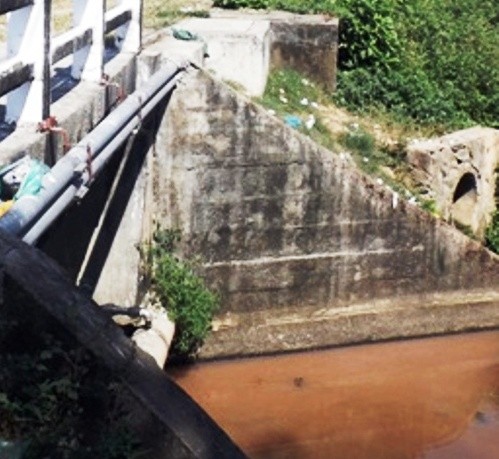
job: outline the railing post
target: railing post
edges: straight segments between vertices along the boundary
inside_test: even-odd
[[[94,81],[101,81],[103,73],[104,43],[104,18],[105,4],[104,0],[73,0],[73,17],[74,27],[79,27],[83,29],[92,29],[92,44],[81,49],[75,52],[73,61],[72,74],[72,78]]]
[[[134,53],[139,52],[141,48],[142,28],[142,0],[122,0],[121,5],[131,11],[131,18],[128,23],[117,30],[117,37],[121,51]]]
[[[51,0],[34,0],[33,5],[25,7],[10,13],[7,28],[7,54],[8,58],[17,57],[24,63],[33,65],[32,81],[27,82],[7,95],[6,119],[8,122],[27,123],[34,123],[39,122],[49,116],[50,106],[50,16]]]

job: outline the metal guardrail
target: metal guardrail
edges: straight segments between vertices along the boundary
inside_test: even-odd
[[[7,59],[0,63],[0,97],[7,95],[6,121],[10,123],[37,123],[47,118],[50,114],[51,97],[50,92],[50,81],[52,65],[73,54],[72,77],[79,80],[101,81],[103,77],[104,55],[104,35],[114,31],[117,38],[116,42],[121,52],[138,52],[141,46],[141,20],[142,0],[122,0],[115,8],[105,11],[105,0],[73,0],[73,27],[65,33],[52,37],[50,26],[52,0],[1,0],[0,5],[0,14],[8,14],[7,29]]]

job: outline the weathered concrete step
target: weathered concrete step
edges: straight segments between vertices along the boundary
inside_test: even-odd
[[[493,328],[499,327],[499,290],[489,290],[457,291],[446,293],[437,293],[388,299],[355,304],[345,307],[305,308],[295,308],[260,311],[248,313],[227,313],[217,318],[213,325],[214,331],[201,350],[200,355],[202,359],[243,356],[322,348],[332,346],[400,338],[406,338]]]

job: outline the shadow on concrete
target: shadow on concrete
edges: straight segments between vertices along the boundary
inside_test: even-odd
[[[6,111],[6,107],[3,103],[1,106],[0,104],[0,141],[4,140],[6,138],[13,132],[14,132],[16,126],[15,123],[7,123],[5,120]]]
[[[76,427],[79,439],[85,427],[89,427],[90,433],[81,439],[81,445],[90,446],[86,440],[96,439],[101,434],[108,439],[104,431],[112,422],[106,414],[106,407],[130,426],[129,435],[137,434],[136,439],[147,444],[152,436],[154,441],[146,457],[171,457],[205,459],[242,459],[246,457],[242,451],[199,405],[166,375],[150,356],[136,346],[110,318],[79,290],[56,263],[44,254],[9,234],[0,231],[0,262],[2,269],[0,324],[0,345],[9,358],[2,360],[1,375],[2,387],[15,401],[19,397],[34,410],[23,415],[23,421],[33,413],[32,420],[49,405],[39,397],[40,385],[52,385],[58,381],[71,381],[70,377],[78,379],[71,398],[62,393],[52,401],[64,407],[50,410],[50,419],[56,421],[52,425],[24,422],[21,427],[14,417],[15,440],[22,439],[44,432],[33,444],[41,440],[54,448],[61,446],[67,453],[66,444],[60,445],[61,433],[73,436]],[[31,457],[60,457],[59,453],[47,449],[40,454]],[[43,361],[48,367],[34,369],[43,350],[47,351]],[[116,403],[117,410],[107,403],[114,396],[123,398]],[[89,370],[79,373],[75,367],[80,361]],[[93,378],[98,384],[87,384]],[[61,409],[64,415],[55,419]],[[82,354],[83,348],[89,351],[88,355]],[[109,383],[115,387],[111,392]]]
[[[153,144],[164,112],[169,100],[168,96],[145,120],[142,128],[134,139],[129,156],[124,159],[125,145],[119,151],[92,185],[84,199],[66,210],[39,241],[38,246],[67,270],[70,274],[72,279],[76,280],[84,262],[91,239],[100,219],[104,219],[91,251],[88,255],[88,262],[81,276],[80,287],[91,298],[107,259],[127,206],[134,189],[136,181],[141,171],[147,154]],[[127,162],[120,169],[120,164],[123,159]],[[121,170],[120,176],[116,177],[117,172]],[[136,250],[133,246],[129,250]],[[106,203],[110,201],[106,209]]]
[[[51,79],[51,99],[52,103],[57,101],[78,85],[80,81],[71,76],[71,64],[69,65],[54,68],[54,74]],[[104,54],[104,65],[108,63],[119,54],[119,49],[115,46],[111,45],[105,47]]]

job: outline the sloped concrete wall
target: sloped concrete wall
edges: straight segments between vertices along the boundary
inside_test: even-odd
[[[339,308],[363,302],[448,292],[479,289],[497,290],[499,285],[499,262],[497,257],[449,226],[416,207],[396,198],[391,191],[363,175],[347,161],[314,143],[202,72],[193,72],[174,94],[157,139],[157,166],[156,191],[158,216],[163,225],[180,228],[184,233],[184,253],[199,256],[204,260],[206,277],[222,294],[224,313],[250,313],[280,309],[317,307]]]

